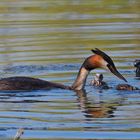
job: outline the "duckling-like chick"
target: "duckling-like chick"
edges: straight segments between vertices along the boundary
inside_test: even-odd
[[[104,79],[103,74],[101,74],[97,73],[94,78],[90,83],[90,85],[92,85],[96,87],[99,87],[103,89],[109,89],[109,87],[106,82],[103,81],[103,77]]]
[[[132,86],[128,84],[118,84],[116,87],[117,90],[130,90],[128,91],[136,90],[140,90],[136,87]]]
[[[136,68],[136,77],[140,77],[140,58],[139,60],[135,60],[134,65]]]
[[[97,87],[100,87],[102,89],[108,89],[113,87],[109,87],[106,82],[103,81],[103,77],[104,79],[103,74],[99,74],[97,73],[94,78],[90,83],[90,85]],[[116,90],[129,90],[130,91],[135,90],[139,90],[139,88],[132,86],[128,84],[119,84],[116,86]]]

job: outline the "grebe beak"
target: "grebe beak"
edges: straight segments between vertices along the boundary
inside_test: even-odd
[[[119,78],[125,81],[126,83],[127,81],[117,70],[115,66],[111,66],[110,64],[107,64],[108,69],[115,75]]]
[[[119,78],[125,81],[126,83],[127,81],[118,71],[115,66],[113,61],[107,54],[100,50],[96,48],[94,49],[96,50],[91,50],[92,52],[96,54],[101,56],[107,64],[106,65],[107,69],[108,69],[115,75]]]

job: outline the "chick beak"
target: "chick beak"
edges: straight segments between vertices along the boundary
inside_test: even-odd
[[[107,65],[108,69],[115,75],[119,78],[125,81],[126,83],[127,81],[117,70],[115,66]]]

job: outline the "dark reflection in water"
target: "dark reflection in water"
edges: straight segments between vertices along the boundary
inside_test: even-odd
[[[131,126],[127,126],[132,117],[136,120],[132,122],[137,124],[137,117],[138,113],[133,116],[129,115],[132,111],[129,107],[129,102],[132,98],[139,97],[138,93],[133,92],[134,95],[128,93],[124,93],[124,95],[118,94],[113,94],[113,96],[105,99],[105,98],[101,96],[110,96],[110,93],[106,94],[106,90],[98,91],[92,88],[93,92],[89,92],[91,89],[81,91],[73,92],[73,96],[71,91],[61,90],[60,91],[52,90],[51,93],[47,91],[24,92],[18,93],[1,93],[0,100],[1,105],[5,105],[5,109],[1,107],[1,111],[5,111],[0,115],[0,119],[4,122],[4,120],[11,120],[10,124],[4,125],[1,128],[1,132],[8,132],[12,130],[17,130],[19,127],[18,122],[21,123],[22,129],[23,127],[26,133],[30,130],[35,131],[47,131],[55,129],[55,130],[59,130],[63,131],[63,129],[72,132],[72,130],[81,131],[84,127],[84,131],[91,131],[95,130],[97,131],[102,130],[106,130],[110,131],[112,129],[116,130],[122,129],[122,130],[134,128],[136,127],[136,124]],[[139,107],[135,105],[136,101],[135,99],[135,103],[132,101],[131,107],[134,103],[135,110],[136,112]],[[20,121],[28,122],[30,125],[25,124],[23,125]],[[123,110],[123,106],[129,109]],[[14,124],[15,120],[16,119],[18,123],[15,124]],[[127,124],[120,124],[124,122]],[[111,90],[108,92],[112,92]],[[40,106],[42,106],[40,110]],[[9,112],[11,115],[9,116]],[[13,123],[14,125],[10,125]]]
[[[78,97],[78,101],[80,102],[80,107],[81,109],[84,113],[87,119],[88,118],[110,118],[115,116],[113,114],[117,107],[118,106],[120,105],[120,101],[108,102],[106,103],[105,101],[105,103],[99,100],[100,101],[96,101],[94,102],[89,99],[88,100],[87,94],[85,90],[80,90],[82,91],[78,91],[76,92]]]
[[[113,101],[108,102],[104,102],[99,100],[96,100],[95,102],[92,100],[88,99],[86,90],[79,90],[81,91],[76,91],[76,94],[78,98],[77,100],[79,104],[79,106],[81,110],[87,119],[88,118],[109,118],[114,117],[113,112],[116,110],[117,106],[120,106],[123,99],[122,99],[117,102],[118,101],[111,102]],[[0,103],[44,103],[42,102],[47,103],[45,102],[49,103],[49,101],[45,100],[43,101],[39,99],[37,100],[38,97],[45,97],[48,95],[38,95],[37,93],[35,94],[31,94],[31,96],[28,92],[26,96],[26,93],[22,93],[20,94],[19,92],[7,93],[9,92],[0,94]],[[25,97],[32,97],[36,99],[32,100],[28,100],[30,99],[25,100],[21,100]],[[27,112],[27,109],[26,111],[18,110],[14,110],[12,111],[19,112]],[[19,97],[21,98],[19,101],[14,99],[17,97]],[[6,100],[9,99],[11,100]],[[96,94],[98,94],[97,92]]]

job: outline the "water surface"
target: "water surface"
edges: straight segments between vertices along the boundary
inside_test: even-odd
[[[98,48],[104,51],[112,57],[118,69],[126,78],[131,85],[140,86],[140,80],[135,78],[135,69],[133,66],[133,60],[140,58],[140,33],[139,0],[128,1],[130,0],[121,1],[123,0],[112,1],[72,0],[24,0],[20,1],[12,0],[0,0],[0,71],[1,77],[16,76],[30,76],[56,82],[63,83],[67,85],[71,85],[75,79],[79,69],[84,59],[92,54],[91,49]],[[14,93],[10,92],[6,93],[0,92],[0,140],[13,139],[18,128],[24,128],[25,132],[22,139],[26,139],[57,140],[62,139],[66,140],[75,139],[79,140],[96,139],[140,139],[140,91],[118,91],[114,89],[116,85],[123,82],[104,70],[98,69],[91,73],[88,79],[85,91],[76,93],[77,92],[58,89],[49,91],[38,91]],[[103,90],[95,89],[88,84],[96,72],[103,73],[106,81],[113,89]]]

